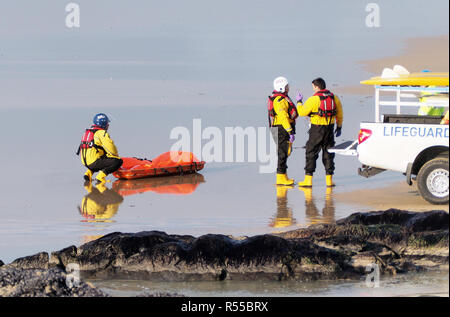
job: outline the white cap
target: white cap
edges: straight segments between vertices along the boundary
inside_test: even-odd
[[[274,89],[275,91],[283,93],[285,92],[285,89],[288,84],[288,80],[284,77],[280,76],[275,79],[273,83]]]

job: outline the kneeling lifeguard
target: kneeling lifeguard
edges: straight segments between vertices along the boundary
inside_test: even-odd
[[[76,155],[81,155],[82,164],[88,169],[84,175],[84,180],[90,182],[92,179],[93,173],[99,172],[96,178],[98,182],[105,183],[107,175],[112,173],[119,169],[123,162],[119,156],[117,148],[107,132],[110,120],[105,114],[101,113],[94,116],[93,125],[85,131]]]

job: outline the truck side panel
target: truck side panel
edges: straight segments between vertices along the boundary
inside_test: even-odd
[[[391,123],[361,123],[361,129],[371,130],[372,134],[365,141],[358,145],[357,151],[359,160],[362,164],[383,169],[396,171],[406,173],[408,163],[412,163],[420,152],[430,147],[440,145],[449,147],[449,126],[436,124],[413,124]]]

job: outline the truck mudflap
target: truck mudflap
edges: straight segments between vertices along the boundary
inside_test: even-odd
[[[407,184],[411,186],[412,184],[411,175],[413,164],[414,163],[408,163],[407,167],[406,176],[406,180]]]
[[[341,155],[350,156],[357,156],[357,152],[358,140],[354,140],[356,141],[347,141],[338,145],[335,146],[329,149],[328,150],[329,153],[333,153]]]

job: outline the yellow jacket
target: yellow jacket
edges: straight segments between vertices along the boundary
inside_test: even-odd
[[[311,113],[315,113],[318,112],[320,105],[320,100],[319,96],[313,96],[307,99],[304,104],[298,101],[297,109],[299,116],[311,116],[311,124],[318,125],[327,125],[334,124],[336,121],[338,127],[342,127],[343,119],[343,111],[341,101],[335,94],[334,97],[337,114],[330,119],[330,118],[321,117],[315,114],[311,115]]]
[[[274,118],[273,125],[274,126],[283,126],[283,127],[289,134],[293,129],[291,125],[293,122],[294,124],[294,120],[290,119],[288,111],[289,107],[289,105],[288,101],[280,96],[276,96],[273,102],[273,107],[276,114]]]
[[[422,103],[426,103],[420,107],[418,113],[418,115],[425,116],[425,115],[436,116],[444,116],[445,112],[445,107],[433,106],[433,101],[438,101],[441,99],[447,99],[448,101],[448,94],[436,92],[429,92],[423,91],[425,92],[421,92],[419,100]],[[432,85],[434,86],[428,86],[431,88],[435,88],[436,86]]]
[[[97,130],[94,135],[94,143],[98,148],[94,147],[87,149],[81,149],[81,162],[84,164],[89,165],[93,163],[101,157],[105,155],[109,157],[119,158],[118,150],[113,141],[110,137],[106,130]],[[84,158],[86,159],[86,163],[84,162]]]
[[[445,113],[445,108],[441,107],[438,107],[430,106],[423,105],[419,108],[418,115],[423,116],[443,116]]]

